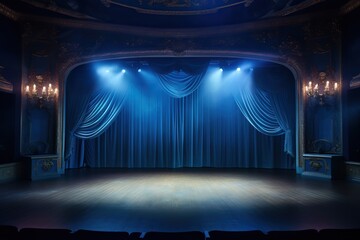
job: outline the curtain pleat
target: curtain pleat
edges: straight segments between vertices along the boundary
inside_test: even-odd
[[[126,94],[120,92],[115,90],[101,90],[96,93],[89,103],[85,112],[83,116],[83,119],[79,125],[74,132],[74,136],[84,139],[93,138],[98,136],[110,125],[121,109],[125,100]]]
[[[119,88],[100,87],[100,89],[91,91],[84,95],[79,94],[75,91],[68,97],[67,106],[68,110],[67,115],[65,154],[67,163],[66,164],[66,168],[73,168],[82,167],[84,164],[84,151],[88,150],[85,148],[84,139],[88,139],[97,137],[103,133],[111,124],[120,111],[126,99],[126,89],[119,90]]]
[[[234,93],[234,98],[240,110],[251,124],[260,132],[267,135],[272,136],[285,135],[284,146],[284,151],[292,157],[294,156],[293,144],[293,132],[292,125],[294,111],[291,110],[291,101],[290,96],[291,88],[288,83],[281,87],[287,86],[289,88],[284,89],[280,92],[277,87],[272,90],[272,88],[268,88],[266,92],[262,90],[252,82],[251,78],[247,78],[238,81],[237,87]]]

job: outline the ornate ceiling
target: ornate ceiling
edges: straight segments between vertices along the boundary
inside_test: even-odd
[[[216,13],[218,11],[222,9],[242,6],[243,7],[248,8],[255,3],[256,5],[256,0],[214,0],[139,0],[135,1],[131,0],[102,0],[105,6],[110,7],[113,5],[116,5],[133,9],[141,13],[151,14],[166,15],[195,15]],[[280,6],[279,1],[272,1],[271,5],[275,7]],[[284,3],[291,2],[289,1],[281,1]]]
[[[202,27],[235,24],[277,17],[287,16],[312,12],[338,9],[343,6],[346,2],[357,2],[353,0],[346,1],[332,0],[0,0],[1,3],[15,11],[25,14],[47,16],[61,18],[87,20],[105,23],[151,27],[183,28],[186,27]]]

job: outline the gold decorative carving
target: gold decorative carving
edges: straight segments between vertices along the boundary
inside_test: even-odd
[[[179,56],[185,54],[186,50],[194,49],[196,46],[196,44],[191,40],[173,39],[167,39],[164,44],[165,48],[165,50],[170,50],[174,52],[176,56],[177,55]]]
[[[28,75],[28,83],[31,84],[35,83],[40,85],[42,86],[45,78],[45,82],[51,82],[51,73],[47,71],[40,74],[33,72],[29,72]]]
[[[310,160],[310,167],[315,170],[318,171],[323,167],[321,162],[320,161],[316,161],[312,160],[311,162]]]
[[[263,32],[256,34],[255,34],[254,38],[258,41],[267,45],[270,45],[272,49],[273,49],[277,51],[281,54],[283,55],[296,57],[300,57],[302,56],[304,51],[302,45],[303,45],[295,36],[288,34],[282,34],[278,31],[263,31]]]
[[[316,171],[318,171],[322,168],[324,168],[325,172],[328,172],[330,170],[326,160],[321,158],[312,158],[310,159],[309,160],[309,164],[312,169]]]
[[[51,169],[54,165],[53,161],[49,160],[42,160],[41,165],[41,167],[43,171],[47,171],[51,170]]]

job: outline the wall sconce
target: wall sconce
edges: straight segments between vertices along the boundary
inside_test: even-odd
[[[57,98],[58,94],[58,88],[53,86],[51,83],[47,84],[44,81],[43,76],[39,75],[36,75],[35,78],[36,83],[33,83],[33,84],[30,89],[30,85],[26,85],[25,89],[25,93],[27,97],[28,100],[32,102],[37,104],[41,108],[47,103],[53,102]]]
[[[312,97],[318,99],[320,105],[323,105],[325,97],[332,96],[338,93],[339,89],[339,85],[337,82],[328,80],[327,78],[327,74],[324,72],[320,72],[317,79],[314,81],[309,81],[307,85],[305,87],[305,91],[307,95],[307,96]]]

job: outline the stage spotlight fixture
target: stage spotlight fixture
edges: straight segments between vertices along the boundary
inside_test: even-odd
[[[239,72],[241,71],[241,68],[239,67],[237,67],[236,71]]]
[[[123,68],[121,72],[124,73],[127,71],[124,69]]]
[[[142,71],[141,68],[138,68],[137,72],[138,71],[140,73]]]
[[[223,69],[223,68],[219,68],[219,69],[222,73]]]

